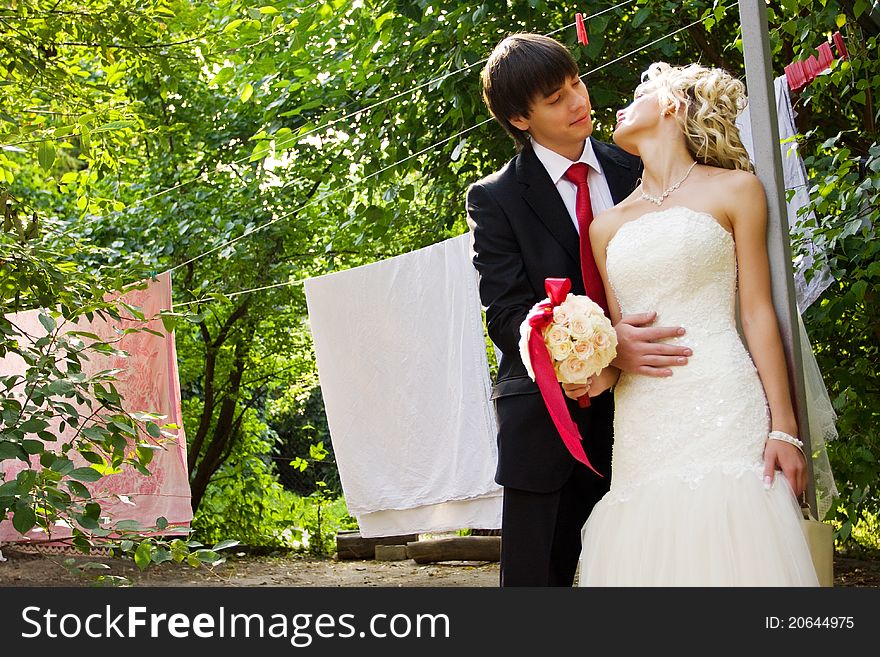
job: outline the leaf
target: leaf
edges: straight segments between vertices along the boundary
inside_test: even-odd
[[[159,517],[156,521],[156,526],[159,530],[163,530],[167,528],[168,526],[168,522],[166,518],[164,517]]]
[[[90,467],[81,467],[75,469],[68,473],[68,476],[73,479],[86,482],[94,482],[99,480],[102,475],[96,470]]]
[[[9,441],[5,441],[0,442],[0,461],[2,461],[14,458],[27,462],[29,460],[27,454],[19,444]]]
[[[371,224],[379,222],[383,219],[384,211],[382,207],[374,205],[371,205],[366,209],[365,214],[365,218],[367,222]]]
[[[223,558],[213,550],[201,549],[193,553],[199,562],[211,565],[215,565],[222,562]]]
[[[52,470],[62,476],[67,474],[72,471],[74,466],[73,462],[69,459],[65,457],[58,457],[53,463],[51,467]]]
[[[98,529],[99,525],[98,521],[94,518],[85,515],[77,516],[77,521],[79,525],[83,528],[93,530]]]
[[[42,326],[50,333],[55,330],[56,326],[55,320],[49,315],[43,313],[39,313],[38,318]]]
[[[221,69],[213,79],[212,83],[220,86],[228,82],[233,78],[235,73],[235,69],[231,67],[226,67]]]
[[[120,130],[126,128],[137,126],[137,122],[132,120],[118,120],[109,122],[93,129],[91,134]]]
[[[38,150],[38,160],[41,167],[47,172],[49,171],[54,163],[56,155],[55,147],[53,143],[48,141],[41,144]]]
[[[140,532],[144,529],[142,525],[138,521],[132,520],[122,520],[115,524],[114,528],[118,531],[127,531]]]
[[[850,292],[860,303],[864,300],[865,293],[868,286],[867,281],[863,280],[855,282],[852,287]]]
[[[104,465],[105,461],[100,455],[94,452],[86,450],[80,450],[80,453],[83,458],[90,463],[101,465]]]
[[[651,14],[653,10],[649,7],[643,7],[638,10],[635,16],[632,23],[632,28],[638,28]]]
[[[24,451],[31,455],[39,454],[43,452],[44,448],[43,442],[38,440],[22,440],[22,446]]]
[[[143,571],[149,566],[151,559],[152,546],[149,541],[143,541],[138,546],[134,555],[134,560],[139,569]]]
[[[44,420],[40,418],[31,418],[18,427],[23,433],[36,433],[42,431],[48,427],[48,423]]]
[[[246,83],[243,88],[240,94],[240,99],[242,102],[246,102],[252,97],[254,89],[250,83]]]
[[[270,145],[268,140],[258,141],[255,146],[248,161],[251,162],[261,159],[265,157],[269,154],[270,150]]]
[[[19,485],[19,489],[18,494],[21,495],[28,494],[34,486],[36,482],[37,472],[31,469],[27,469],[19,473],[16,479]]]
[[[838,132],[835,136],[827,139],[823,142],[820,148],[824,149],[828,149],[835,145],[839,139],[842,133]]]
[[[170,561],[174,558],[171,553],[167,548],[158,548],[152,556],[152,562],[158,564]]]
[[[91,497],[91,493],[83,484],[73,480],[70,480],[66,482],[69,491],[74,495],[78,497],[85,498]]]
[[[223,30],[223,33],[229,33],[237,29],[244,21],[244,19],[235,19],[228,24]]]
[[[178,324],[178,318],[167,314],[162,314],[161,319],[163,326],[166,332],[171,333],[175,330]]]
[[[83,155],[88,156],[90,150],[91,140],[91,134],[89,129],[85,125],[81,125],[79,131],[80,129],[80,147]]]
[[[383,24],[387,21],[393,18],[395,14],[392,12],[387,12],[380,16],[375,22],[375,28],[377,31],[381,31]]]
[[[14,480],[3,483],[0,487],[0,497],[9,496],[19,494],[19,481]]]
[[[229,539],[221,542],[214,546],[213,549],[216,552],[233,547],[240,544],[240,541],[231,539]]]
[[[13,527],[21,534],[25,534],[35,526],[36,522],[36,517],[33,509],[28,504],[18,501],[16,501],[13,519]]]

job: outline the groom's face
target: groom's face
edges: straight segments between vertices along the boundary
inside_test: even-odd
[[[585,139],[591,135],[593,127],[591,115],[591,105],[589,95],[585,85],[579,77],[574,76],[545,96],[541,94],[532,99],[529,117],[513,117],[510,122],[518,128],[526,131],[543,146],[563,153],[578,144],[582,145]]]

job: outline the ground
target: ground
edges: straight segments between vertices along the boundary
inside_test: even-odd
[[[335,560],[331,558],[306,557],[298,554],[259,556],[243,553],[231,553],[227,562],[212,569],[198,568],[169,563],[153,566],[142,572],[129,560],[120,560],[98,557],[73,557],[78,565],[92,561],[110,565],[109,574],[126,577],[132,585],[160,587],[187,586],[261,587],[494,587],[498,585],[498,562],[444,562],[420,565],[413,561]],[[7,545],[1,549],[6,560],[0,563],[0,587],[67,586],[94,586],[94,570],[71,570],[63,564],[70,554],[39,554],[27,553]],[[880,587],[880,556],[870,555],[846,556],[839,554],[835,556],[835,587]]]
[[[170,563],[151,566],[142,572],[129,560],[112,559],[105,557],[73,557],[77,563],[100,562],[111,566],[107,571],[69,569],[64,563],[72,555],[64,554],[34,554],[20,551],[6,545],[2,550],[6,561],[0,562],[0,586],[88,586],[94,584],[94,575],[103,572],[125,577],[135,586],[217,586],[240,587],[268,586],[313,587],[457,587],[468,586],[489,587],[498,585],[498,564],[494,562],[450,562],[419,564],[414,561],[337,560],[292,554],[272,556],[257,556],[240,553],[228,555],[227,562],[213,568],[196,568]]]

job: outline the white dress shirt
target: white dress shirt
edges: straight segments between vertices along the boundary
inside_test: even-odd
[[[570,166],[575,163],[567,158],[543,146],[532,138],[531,143],[537,156],[547,171],[555,185],[568,211],[576,230],[580,232],[576,215],[576,204],[577,188],[575,184],[567,179],[564,175]],[[588,178],[593,216],[614,206],[610,190],[599,162],[592,147],[591,141],[587,138],[582,154],[577,161],[588,164],[590,168]]]

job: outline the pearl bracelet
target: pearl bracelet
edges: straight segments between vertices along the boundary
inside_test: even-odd
[[[795,446],[803,453],[803,442],[797,438],[781,431],[775,430],[768,433],[768,440],[777,440],[789,443]]]

